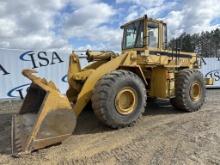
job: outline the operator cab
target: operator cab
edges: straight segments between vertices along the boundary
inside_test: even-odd
[[[148,19],[146,15],[143,17],[127,23],[120,27],[124,30],[123,35],[122,46],[122,50],[132,49],[139,50],[165,50],[167,46],[167,26],[164,22],[156,20],[149,18]]]

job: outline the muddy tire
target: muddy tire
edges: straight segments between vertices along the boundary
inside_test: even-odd
[[[182,110],[188,112],[198,111],[204,103],[205,99],[206,92],[205,85],[202,73],[200,71],[196,70],[185,69],[181,71],[178,72],[176,76],[175,87],[176,87],[175,94],[176,97],[170,99],[170,103],[177,109]]]
[[[95,114],[100,121],[105,124],[113,128],[119,128],[127,126],[133,125],[142,114],[144,112],[146,104],[146,99],[147,99],[145,86],[143,82],[137,75],[132,72],[123,70],[118,70],[110,73],[102,77],[97,83],[93,91],[92,99],[92,106]]]

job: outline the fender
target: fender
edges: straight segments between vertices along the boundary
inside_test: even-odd
[[[139,65],[133,66],[128,66],[124,65],[126,66],[120,66],[119,68],[124,70],[128,70],[136,74],[141,78],[145,85],[146,87],[148,84],[146,80],[146,78],[140,66]]]

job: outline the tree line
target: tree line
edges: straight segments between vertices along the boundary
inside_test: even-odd
[[[191,34],[184,33],[179,36],[179,37],[175,39],[171,39],[169,43],[168,42],[168,47],[171,49],[180,49],[181,51],[190,52],[195,52],[202,56],[203,57],[220,57],[220,29],[218,28],[216,29],[211,31],[207,31],[199,33]]]

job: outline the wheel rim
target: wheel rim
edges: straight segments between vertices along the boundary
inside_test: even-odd
[[[135,90],[129,87],[126,87],[119,91],[117,95],[116,94],[115,102],[115,106],[118,113],[123,115],[127,115],[131,113],[135,110],[137,103],[137,94]]]
[[[201,97],[201,87],[199,83],[197,82],[196,82],[191,85],[190,96],[193,101],[198,101]]]

